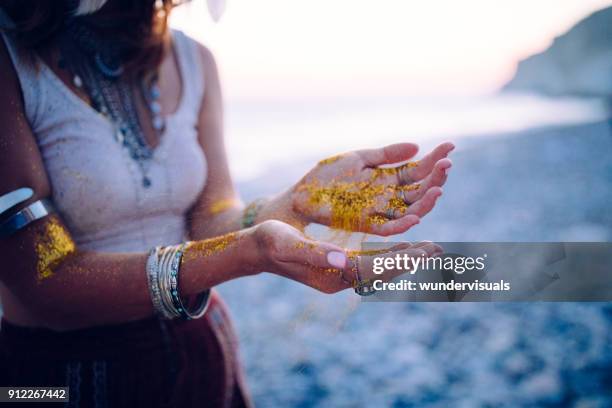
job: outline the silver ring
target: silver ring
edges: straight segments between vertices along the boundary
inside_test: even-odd
[[[408,166],[404,166],[399,167],[398,173],[398,177],[401,185],[402,184],[411,184],[413,180],[406,174],[407,169],[408,171]]]
[[[370,284],[369,280],[362,280],[359,273],[360,267],[360,256],[355,257],[355,268],[356,284],[354,288],[355,293],[362,297],[369,296],[375,293],[376,291]]]
[[[342,282],[350,286],[353,286],[352,282],[348,281],[345,277],[344,274],[344,270],[340,270],[340,272],[339,276]]]
[[[402,189],[400,192],[401,196],[401,200],[402,199],[404,203],[409,204],[411,204],[411,202],[407,199],[406,194],[406,190]]]
[[[390,219],[391,220],[396,219],[395,214],[395,208],[387,208],[385,214],[386,218]]]

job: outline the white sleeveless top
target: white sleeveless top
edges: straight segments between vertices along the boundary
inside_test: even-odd
[[[152,246],[176,244],[186,239],[186,214],[203,189],[207,172],[204,154],[198,142],[197,125],[204,89],[204,73],[196,42],[180,32],[172,30],[172,39],[180,70],[182,86],[180,103],[176,112],[166,117],[166,127],[152,158],[148,173],[153,183],[149,188],[143,187],[140,170],[125,148],[114,139],[114,125],[72,92],[41,59],[34,65],[30,54],[20,49],[10,35],[2,34],[19,78],[23,95],[26,115],[37,141],[52,188],[52,199],[77,244],[81,249],[111,252],[133,252],[148,251]]]

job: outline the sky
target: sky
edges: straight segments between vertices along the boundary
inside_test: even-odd
[[[227,0],[226,12],[218,23],[214,23],[207,13],[205,0],[194,0],[174,10],[171,25],[182,29],[202,42],[212,50],[220,67],[226,98],[236,100],[284,99],[335,96],[370,95],[431,95],[488,93],[496,89],[511,77],[518,60],[546,48],[555,37],[565,32],[575,23],[597,9],[612,5],[612,0],[425,0]]]

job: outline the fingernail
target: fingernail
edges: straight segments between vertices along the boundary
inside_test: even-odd
[[[332,251],[327,254],[327,260],[329,264],[333,267],[341,269],[345,267],[346,265],[347,259],[346,255],[342,252],[334,251]]]

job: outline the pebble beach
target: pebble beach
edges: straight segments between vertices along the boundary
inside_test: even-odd
[[[298,407],[338,406],[347,407],[487,407],[498,406],[603,407],[612,405],[612,305],[604,303],[444,303],[363,303],[351,292],[328,296],[271,274],[224,283],[219,289],[231,307],[239,334],[248,379],[256,404],[263,407],[293,406]],[[395,240],[474,241],[608,241],[612,240],[612,121],[600,121],[586,124],[537,128],[512,133],[462,138],[453,157],[454,167],[440,204],[417,227]],[[261,180],[239,185],[244,196],[256,196],[287,185],[290,181],[264,175]],[[330,234],[316,228],[310,232],[324,238]]]

